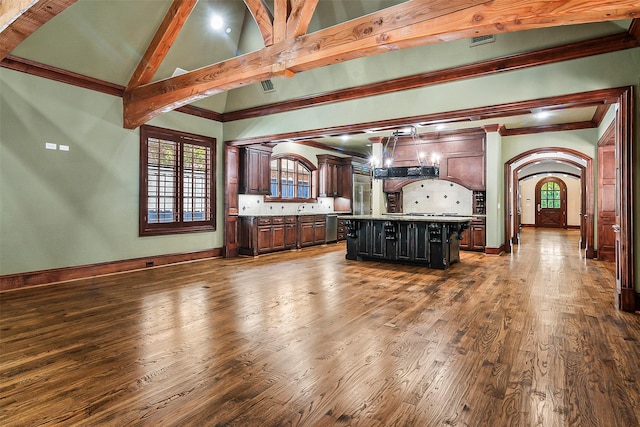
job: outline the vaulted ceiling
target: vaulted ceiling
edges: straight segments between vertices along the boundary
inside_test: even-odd
[[[640,38],[640,1],[569,0],[561,1],[537,0],[412,0],[406,1],[362,0],[339,1],[325,0],[247,0],[243,1],[194,0],[114,1],[110,0],[18,0],[0,3],[0,58],[3,66],[29,72],[62,74],[61,79],[95,80],[95,85],[104,84],[123,97],[125,127],[134,128],[165,112],[179,108],[198,107],[189,111],[224,121],[268,113],[268,108],[293,109],[362,95],[364,84],[369,95],[407,88],[420,84],[429,84],[428,76],[395,70],[384,74],[368,76],[359,71],[352,81],[348,72],[338,80],[330,71],[320,85],[297,87],[297,75],[378,54],[481,36],[571,25],[577,29],[567,43],[583,44],[579,55],[597,54],[603,49],[636,47]],[[512,62],[490,63],[491,58],[475,62],[473,55],[462,60],[449,75],[433,77],[433,82],[469,77],[461,67],[478,64],[477,75],[498,72],[502,68],[544,63],[540,56],[560,60],[553,48],[563,49],[561,42],[541,34],[539,46],[527,46],[511,54]],[[549,109],[566,110],[566,115],[543,124],[551,127],[560,123],[588,123],[603,112],[597,109],[607,101],[550,105]],[[229,97],[237,88],[257,87],[269,78],[288,88],[275,96],[265,96],[263,91],[242,92],[242,97]],[[532,118],[530,109],[510,113],[512,130],[541,124]],[[220,31],[211,30],[210,21],[214,13],[225,19]],[[481,126],[483,116],[455,118],[451,121],[477,121]],[[405,87],[393,86],[385,77],[390,75]],[[513,58],[526,53],[531,57],[513,63]],[[536,51],[542,52],[537,59],[532,56]]]

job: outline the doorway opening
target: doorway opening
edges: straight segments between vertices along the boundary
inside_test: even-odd
[[[633,106],[634,92],[633,87],[610,89],[615,100],[614,145],[614,174],[615,220],[613,227],[615,234],[615,249],[616,283],[615,304],[617,308],[626,311],[636,311],[636,297],[634,277],[633,200],[634,195],[632,190],[633,174],[633,146],[632,142]],[[585,250],[586,258],[595,258],[596,253],[594,249],[595,215],[593,159],[579,151],[558,147],[546,147],[528,151],[514,157],[505,163],[505,236],[507,243],[518,244],[520,226],[519,181],[518,171],[524,166],[535,163],[541,156],[547,160],[578,164],[580,169],[581,191],[580,247]],[[510,245],[506,245],[506,252],[512,251]]]
[[[594,197],[592,189],[593,175],[593,160],[585,154],[572,149],[557,147],[547,147],[525,152],[513,158],[505,165],[507,174],[506,179],[507,195],[507,212],[515,211],[516,215],[509,215],[506,222],[507,226],[506,235],[509,243],[518,244],[521,227],[546,227],[567,228],[567,182],[571,181],[573,189],[572,194],[577,200],[572,200],[571,227],[580,229],[579,247],[584,250],[586,257],[593,258],[595,253],[594,247],[593,216]]]

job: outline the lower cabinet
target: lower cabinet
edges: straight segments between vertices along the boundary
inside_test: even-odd
[[[340,241],[345,240],[347,235],[346,220],[342,219],[338,219],[337,226],[337,240]]]
[[[257,228],[257,242],[255,250],[257,255],[257,253],[262,253],[271,251],[272,247],[272,242],[273,238],[270,226],[261,226]]]
[[[482,217],[480,218],[474,218],[471,223],[468,229],[462,232],[461,236],[462,238],[460,242],[460,249],[464,250],[477,251],[483,252],[485,250],[486,242],[486,219]]]
[[[325,243],[326,223],[326,215],[316,215],[296,216],[240,216],[239,245],[239,253],[245,255],[258,256],[256,255],[282,250],[291,249]]]
[[[326,239],[326,215],[303,215],[298,217],[299,229],[299,236],[298,247],[305,247],[325,243]]]
[[[413,260],[428,261],[430,257],[429,230],[430,223],[418,222],[419,223],[399,222],[398,255],[398,260],[402,260],[406,261]]]
[[[285,249],[291,249],[297,247],[297,236],[298,230],[297,223],[297,219],[294,215],[285,217],[284,232],[284,245]]]
[[[365,220],[347,220],[347,259],[356,260],[369,259],[426,265],[433,268],[445,269],[450,265],[459,261],[459,245],[458,230],[463,227],[459,224],[444,223],[440,222]]]

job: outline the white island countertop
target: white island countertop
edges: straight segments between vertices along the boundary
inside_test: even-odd
[[[381,215],[339,215],[338,218],[347,220],[351,219],[356,220],[369,220],[392,221],[421,222],[445,222],[458,223],[469,222],[473,220],[473,216],[455,216],[433,215],[409,214],[383,214]]]

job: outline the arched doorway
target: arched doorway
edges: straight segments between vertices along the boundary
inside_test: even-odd
[[[635,274],[633,205],[634,201],[633,184],[633,146],[632,142],[634,105],[634,87],[618,88],[614,95],[618,102],[615,111],[615,200],[616,215],[615,220],[616,287],[615,304],[618,309],[634,312],[636,308]],[[525,157],[536,152],[548,151],[550,148],[542,148],[515,156],[505,163],[505,234],[507,241],[516,243],[518,230],[516,223],[517,191],[515,187],[517,180],[516,169]],[[595,258],[593,250],[594,232],[593,170],[591,161],[587,160],[585,169],[581,175],[582,193],[587,195],[588,202],[582,211],[581,233],[586,232],[587,258]],[[573,151],[568,149],[557,149],[558,153]],[[574,152],[578,157],[582,157],[582,153]],[[511,251],[508,245],[505,250]]]
[[[554,177],[547,177],[539,181],[536,185],[536,206],[535,227],[567,228],[567,188],[565,183],[561,179]]]
[[[577,172],[575,176],[580,179],[580,247],[585,250],[586,257],[595,258],[594,243],[594,203],[592,187],[593,177],[593,160],[588,155],[572,149],[557,147],[546,147],[524,152],[505,163],[505,183],[506,193],[505,202],[507,210],[505,235],[512,244],[518,244],[519,229],[520,225],[518,216],[521,208],[519,204],[519,180],[525,176],[519,177],[519,170],[543,161],[566,164],[575,168]]]

